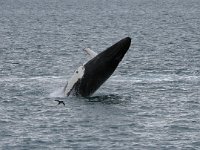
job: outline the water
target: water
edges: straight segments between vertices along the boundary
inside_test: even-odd
[[[64,149],[79,150],[108,149],[112,150],[153,149],[183,149],[192,150],[200,148],[200,46],[200,0],[128,0],[124,1],[116,0],[66,0],[42,0],[34,0],[30,1],[22,0],[1,0],[0,5],[0,125],[0,146],[2,150],[14,149]],[[132,44],[128,52],[113,75],[91,98],[63,97],[62,90],[67,80],[72,74],[75,69],[87,60],[82,48],[89,47],[98,53],[126,36],[131,36]],[[64,101],[66,105],[57,105],[56,99]]]

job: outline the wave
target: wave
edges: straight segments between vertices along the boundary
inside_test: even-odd
[[[112,76],[110,79],[111,82],[127,82],[136,83],[145,82],[149,83],[164,82],[169,82],[182,81],[195,82],[200,81],[200,77],[198,76],[192,76],[184,75],[186,76],[174,75],[146,75],[144,76],[127,77],[123,76]]]
[[[8,82],[12,81],[16,81],[31,80],[46,81],[51,79],[60,80],[66,80],[67,78],[63,76],[42,76],[28,77],[22,77],[11,76],[7,77],[2,77],[0,78],[0,82],[8,81]]]
[[[119,75],[111,76],[110,81],[121,82],[154,82],[171,81],[178,81],[182,80],[187,81],[200,81],[200,77],[199,76],[191,75],[183,75],[183,76],[171,74],[172,75],[160,75],[154,74],[156,75],[149,75],[135,76],[129,77],[131,76],[121,76]],[[6,77],[2,77],[0,78],[0,82],[2,82],[9,81],[7,82],[13,81],[34,80],[41,81],[58,80],[62,81],[66,81],[69,77],[63,76],[43,76],[27,77],[23,77],[10,76]]]

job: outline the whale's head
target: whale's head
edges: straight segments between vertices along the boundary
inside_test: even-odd
[[[131,38],[130,37],[126,37],[99,54],[95,57],[89,61],[84,65],[85,71],[82,79],[79,81],[78,86],[76,86],[77,95],[85,96],[89,96],[95,92],[112,74],[115,70],[120,62],[121,61],[128,50],[130,46],[131,42]]]

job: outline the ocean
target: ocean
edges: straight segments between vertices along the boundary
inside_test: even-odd
[[[43,150],[47,149],[58,150],[134,150],[166,150],[171,149],[176,150],[200,150],[200,8],[200,0],[85,0],[0,0],[0,7],[0,127],[0,150]],[[99,53],[123,38],[128,36],[132,38],[132,43],[129,50],[112,76],[90,98],[84,98],[72,96],[68,97],[63,97],[62,90],[68,80],[79,66],[89,60],[83,50],[86,46]],[[64,101],[65,105],[57,105],[56,99]]]

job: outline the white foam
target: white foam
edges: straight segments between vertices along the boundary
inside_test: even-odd
[[[10,76],[8,77],[2,77],[0,78],[0,82],[8,81],[6,82],[16,81],[31,80],[45,81],[49,81],[50,79],[54,79],[59,80],[57,79],[62,79],[65,77],[59,76],[38,76],[25,78],[25,77]]]
[[[49,97],[65,97],[64,92],[62,86],[61,88],[57,89],[51,93],[50,92]]]
[[[200,79],[198,76],[188,76],[184,75],[186,76],[172,75],[150,75],[148,76],[132,77],[115,76],[112,76],[110,80],[110,81],[119,82],[127,82],[131,83],[146,82],[150,83],[163,82],[167,82],[180,81],[182,80],[191,82],[195,82]]]

